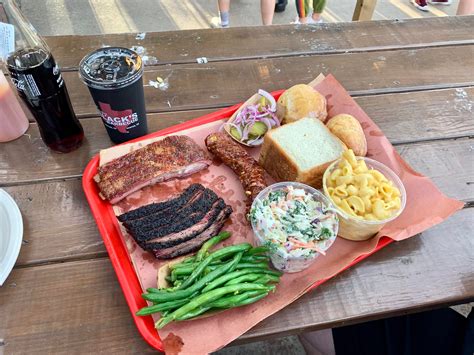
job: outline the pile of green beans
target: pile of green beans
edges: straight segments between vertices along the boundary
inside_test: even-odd
[[[217,244],[230,237],[230,232],[221,232],[206,242],[196,254],[185,259],[179,263],[170,265],[171,273],[167,276],[167,280],[171,286],[164,289],[150,288],[141,296],[154,304],[140,310],[135,314],[143,316],[160,312],[161,318],[154,324],[159,330],[172,321],[188,320],[200,316],[205,313],[247,305],[262,299],[275,289],[275,284],[279,282],[281,273],[270,269],[266,247],[253,247],[247,242],[210,251]]]

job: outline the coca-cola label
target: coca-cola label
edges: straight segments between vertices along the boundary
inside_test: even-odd
[[[39,98],[46,98],[57,93],[64,84],[64,82],[58,65],[55,63],[53,67],[38,66],[30,69],[20,70],[10,67],[11,80],[21,95],[23,95],[30,99]]]
[[[121,133],[129,133],[128,130],[133,128],[139,125],[138,114],[130,109],[122,110],[115,110],[111,108],[110,104],[99,102],[98,101],[101,117],[105,125],[109,128],[118,130]]]

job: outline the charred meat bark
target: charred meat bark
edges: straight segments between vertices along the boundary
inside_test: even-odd
[[[153,252],[157,258],[165,259],[188,253],[198,248],[207,240],[218,233],[232,212],[232,208],[228,205],[211,190],[206,188],[199,184],[193,184],[180,195],[158,203],[154,203],[128,212],[118,217],[125,227],[135,240],[142,248]]]
[[[135,232],[137,236],[149,231],[157,229],[161,227],[162,228],[167,225],[171,225],[182,220],[185,220],[190,215],[199,211],[208,211],[212,205],[218,198],[216,194],[212,190],[206,189],[196,194],[189,200],[187,204],[181,207],[174,208],[172,207],[154,214],[148,215],[142,218],[124,222],[124,226],[129,230]]]
[[[265,179],[265,171],[257,162],[254,158],[250,156],[244,148],[232,139],[228,134],[221,132],[215,132],[217,133],[212,133],[206,137],[205,142],[208,150],[234,171],[239,178],[243,186],[245,194],[247,198],[247,209],[249,210],[253,200],[267,185]]]
[[[195,195],[204,191],[205,187],[200,184],[192,184],[187,188],[180,194],[169,199],[161,202],[149,204],[130,211],[118,216],[119,221],[123,222],[128,221],[140,219],[145,217],[148,215],[158,213],[158,212],[170,209],[174,210],[181,207],[189,202]]]
[[[173,258],[193,252],[199,249],[203,243],[204,243],[219,232],[225,222],[232,212],[231,206],[227,206],[224,210],[222,210],[216,220],[205,230],[201,233],[195,237],[187,241],[176,246],[171,247],[162,249],[157,249],[153,251],[156,258],[161,259],[169,259]]]
[[[186,224],[186,228],[182,228],[183,224],[177,223],[172,232],[154,239],[148,240],[144,243],[144,249],[151,250],[170,247],[181,243],[193,238],[204,231],[206,229],[216,220],[222,210],[226,208],[226,204],[222,199],[218,199],[199,221],[190,225]]]

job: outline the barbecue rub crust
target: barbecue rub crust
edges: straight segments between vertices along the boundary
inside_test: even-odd
[[[138,149],[99,167],[97,183],[100,190],[101,195],[111,203],[115,204],[130,194],[146,186],[176,178],[181,178],[189,175],[208,167],[211,163],[208,154],[195,143],[190,137],[184,136],[169,136],[159,141],[151,143],[142,148]]]

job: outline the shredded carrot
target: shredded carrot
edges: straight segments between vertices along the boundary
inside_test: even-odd
[[[298,248],[299,247],[301,247],[309,249],[314,250],[323,255],[326,255],[326,253],[315,245],[314,242],[305,243],[294,238],[289,238],[290,241]],[[296,249],[296,248],[292,248],[292,249]]]

